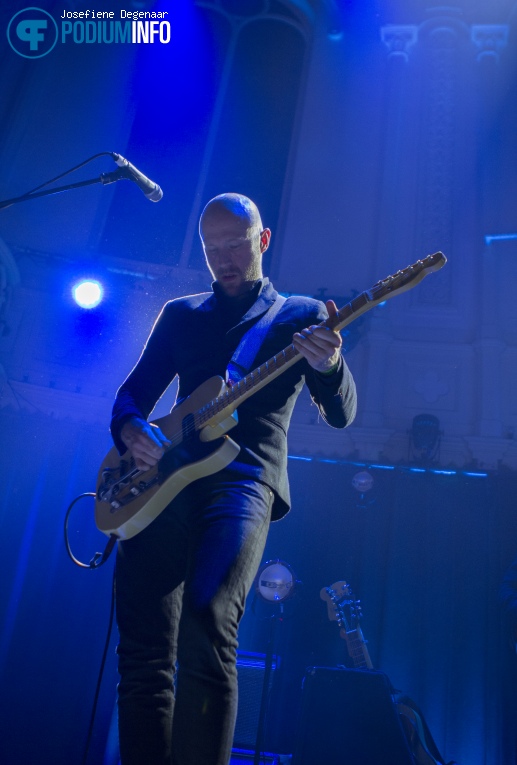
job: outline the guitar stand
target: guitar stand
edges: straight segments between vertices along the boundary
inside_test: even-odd
[[[264,746],[265,726],[268,705],[269,687],[273,664],[273,651],[277,622],[282,618],[284,609],[282,601],[279,604],[279,613],[275,614],[271,617],[268,641],[266,648],[265,661],[265,667],[261,698],[256,742],[253,765],[260,765],[261,755]]]

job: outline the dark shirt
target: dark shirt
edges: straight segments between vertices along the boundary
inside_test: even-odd
[[[228,298],[214,282],[213,292],[180,298],[167,303],[160,314],[137,364],[119,390],[114,406],[111,428],[115,443],[121,454],[126,450],[119,436],[122,425],[132,416],[147,418],[161,395],[175,376],[179,376],[178,404],[209,378],[217,375],[224,378],[227,366],[242,337],[276,300],[277,292],[265,277],[258,281],[248,295],[238,298]],[[276,493],[272,519],[280,518],[289,510],[290,500],[287,473],[287,432],[295,401],[305,381],[324,419],[333,427],[345,427],[354,419],[356,408],[355,383],[342,357],[338,369],[330,376],[320,375],[303,358],[241,404],[238,409],[239,422],[229,435],[241,446],[241,452],[228,468],[239,474],[267,484]],[[310,325],[319,323],[327,317],[326,307],[319,301],[303,297],[290,297],[279,311],[257,355],[254,366],[258,366],[290,344],[294,333]]]

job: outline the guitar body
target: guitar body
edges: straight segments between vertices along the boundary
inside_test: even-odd
[[[444,765],[444,762],[439,752],[422,715],[415,707],[414,702],[404,696],[404,700],[396,702],[395,706],[399,715],[408,743],[414,758],[416,765]],[[455,763],[450,763],[447,765],[455,765]]]
[[[168,415],[150,424],[160,428],[173,445],[156,466],[147,471],[136,470],[128,452],[120,457],[115,446],[109,451],[99,470],[96,488],[95,519],[98,529],[109,536],[114,535],[121,540],[131,538],[148,526],[177,495],[184,488],[194,480],[220,471],[233,461],[241,448],[224,433],[236,424],[236,418],[228,417],[215,425],[196,430],[192,424],[193,416],[202,406],[225,390],[225,383],[219,376],[206,381]]]

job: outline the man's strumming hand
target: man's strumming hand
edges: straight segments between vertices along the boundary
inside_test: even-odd
[[[155,465],[165,453],[165,449],[170,446],[170,442],[157,426],[148,424],[144,419],[133,417],[122,425],[120,435],[121,439],[134,459],[136,467],[140,470],[147,470]]]

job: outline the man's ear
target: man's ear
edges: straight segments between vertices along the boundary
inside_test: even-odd
[[[260,249],[261,253],[265,252],[268,248],[270,243],[271,237],[271,231],[269,228],[265,228],[260,235]]]

